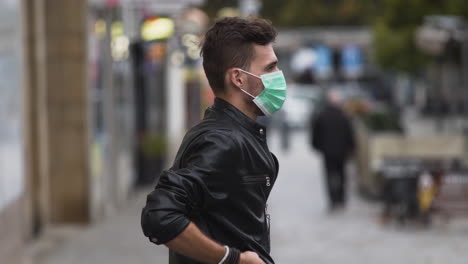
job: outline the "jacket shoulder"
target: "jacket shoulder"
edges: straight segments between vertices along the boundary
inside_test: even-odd
[[[205,152],[219,151],[223,150],[232,153],[237,149],[237,145],[234,140],[234,130],[228,127],[221,126],[210,121],[206,121],[204,120],[192,128],[186,133],[175,159],[175,164],[182,166],[183,162],[188,156],[201,155]]]
[[[192,141],[196,139],[200,140],[208,138],[214,136],[228,138],[232,138],[234,131],[233,127],[226,123],[212,120],[204,120],[198,124],[190,129],[185,136],[185,140]]]

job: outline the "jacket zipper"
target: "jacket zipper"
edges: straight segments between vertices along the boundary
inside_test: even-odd
[[[257,183],[264,183],[267,187],[271,186],[271,178],[267,175],[261,175],[257,176],[243,176],[243,182],[248,184]]]
[[[266,236],[268,249],[269,251],[271,246],[270,243],[270,235],[271,219],[269,214],[268,213],[268,203],[267,205],[266,203],[264,212],[265,218],[265,222]]]

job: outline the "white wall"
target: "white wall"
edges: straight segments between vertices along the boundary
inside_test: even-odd
[[[12,0],[0,1],[0,211],[13,201],[19,197],[23,190],[24,181],[23,168],[24,164],[23,157],[22,122],[22,97],[21,74],[21,43],[20,5],[20,1]]]
[[[171,166],[184,135],[186,131],[186,101],[185,103],[186,93],[184,83],[184,73],[182,65],[183,54],[179,51],[175,51],[170,54],[167,65],[168,69],[167,71],[166,98],[168,110],[167,111],[167,132],[169,144],[168,157],[166,161],[168,163],[165,167]]]

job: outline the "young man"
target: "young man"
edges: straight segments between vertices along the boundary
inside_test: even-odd
[[[261,19],[225,18],[217,22],[206,34],[202,48],[203,66],[207,77],[216,97],[214,105],[207,109],[203,121],[188,131],[181,145],[172,167],[162,173],[155,190],[148,195],[147,203],[142,213],[142,227],[145,235],[155,244],[164,244],[170,249],[169,264],[217,263],[230,264],[274,264],[270,254],[269,217],[266,211],[267,199],[278,175],[278,160],[269,150],[266,141],[266,129],[255,121],[258,115],[269,115],[281,108],[286,96],[286,83],[282,72],[278,70],[276,57],[272,45],[277,33],[268,21]]]

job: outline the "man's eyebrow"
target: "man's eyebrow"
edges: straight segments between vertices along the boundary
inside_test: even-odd
[[[278,62],[278,60],[276,60],[274,61],[269,63],[265,68],[265,70],[267,70],[275,66]]]

